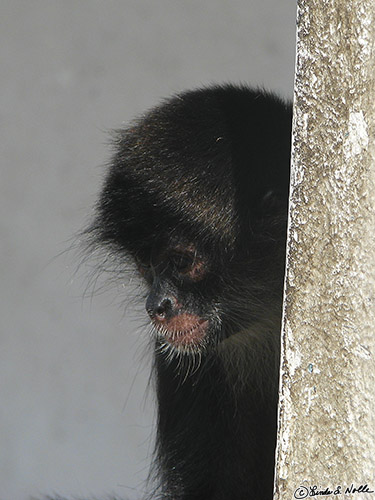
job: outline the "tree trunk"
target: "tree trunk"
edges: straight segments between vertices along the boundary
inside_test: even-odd
[[[375,1],[369,0],[299,0],[297,20],[297,51],[292,150],[291,191],[283,322],[279,420],[275,490],[275,499],[285,500],[306,498],[319,493],[326,498],[375,499],[375,133]]]

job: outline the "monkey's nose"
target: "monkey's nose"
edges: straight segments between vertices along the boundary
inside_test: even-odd
[[[165,297],[159,301],[155,301],[149,297],[146,303],[146,309],[151,319],[162,322],[168,319],[171,315],[173,308],[173,300],[169,297]]]

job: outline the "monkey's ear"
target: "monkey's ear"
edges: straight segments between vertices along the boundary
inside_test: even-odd
[[[285,196],[277,190],[269,189],[265,194],[261,200],[260,206],[261,208],[261,212],[266,215],[270,215],[278,213],[282,209],[284,208],[285,204]]]

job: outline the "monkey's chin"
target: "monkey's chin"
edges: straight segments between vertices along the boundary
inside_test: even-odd
[[[199,350],[205,347],[207,340],[206,338],[209,326],[209,321],[186,313],[182,313],[167,323],[163,324],[154,324],[154,325],[161,340],[180,351],[186,351]]]

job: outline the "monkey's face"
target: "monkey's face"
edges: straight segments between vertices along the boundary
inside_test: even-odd
[[[156,245],[140,259],[137,259],[138,269],[148,285],[149,292],[146,302],[146,310],[156,331],[161,344],[178,352],[199,352],[217,342],[220,333],[221,319],[216,300],[218,293],[218,285],[212,272],[212,267],[207,256],[199,252],[193,243],[182,242],[180,238],[177,242],[170,242]]]
[[[282,251],[277,251],[279,244],[273,245],[267,238],[266,245],[260,237],[254,237],[246,244],[247,252],[233,251],[227,254],[220,253],[219,247],[203,249],[189,238],[179,235],[172,237],[154,236],[154,244],[137,252],[136,260],[140,273],[149,288],[145,306],[158,338],[159,344],[169,352],[184,354],[208,353],[226,339],[231,336],[247,329],[260,321],[268,322],[272,320],[276,309],[278,319],[281,301],[284,257]]]

